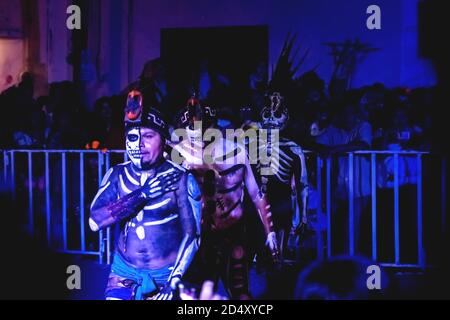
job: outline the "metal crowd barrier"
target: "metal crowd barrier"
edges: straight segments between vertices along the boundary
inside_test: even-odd
[[[86,160],[95,159],[97,181],[99,186],[105,173],[113,164],[127,160],[127,155],[123,150],[105,152],[90,150],[5,150],[1,152],[2,158],[3,183],[7,185],[14,203],[27,207],[20,207],[27,216],[23,220],[29,235],[36,236],[38,229],[46,236],[40,238],[46,242],[48,247],[64,254],[91,255],[97,256],[100,263],[110,263],[112,246],[110,228],[99,231],[98,236],[91,232],[88,225],[89,207],[93,195],[86,196],[86,176]],[[74,217],[69,218],[69,205],[75,206],[74,199],[69,203],[69,196],[74,193],[78,195],[77,200],[78,204],[75,217],[78,221],[77,228],[69,228],[69,223]],[[61,233],[61,239],[55,242],[53,235],[56,221],[60,222],[56,226]],[[45,186],[39,196],[36,178],[43,178]],[[74,170],[77,166],[76,174],[68,171],[69,159],[75,156],[78,162],[74,167],[73,158],[70,168]],[[69,244],[70,239],[76,236],[79,240],[77,244]],[[58,202],[58,212],[54,212],[53,202]],[[120,160],[115,162],[110,158],[119,154]],[[43,214],[44,221],[36,221],[39,214],[41,219]],[[40,167],[40,173],[36,175],[36,167]],[[40,207],[36,209],[36,202],[40,201]],[[70,173],[72,181],[67,181]],[[17,166],[20,160],[22,166]],[[59,187],[59,192],[53,192]],[[73,188],[74,183],[77,187]]]
[[[366,157],[370,159],[370,183],[371,245],[371,256],[372,260],[379,262],[377,230],[377,181],[378,176],[377,167],[377,160],[384,156],[393,157],[394,172],[393,177],[393,186],[394,200],[392,205],[394,214],[394,261],[380,263],[381,265],[391,267],[408,267],[424,269],[427,265],[426,260],[426,251],[424,247],[424,218],[423,158],[430,155],[426,152],[406,151],[358,151],[348,153],[344,156],[348,162],[348,254],[353,256],[357,253],[355,249],[355,212],[354,201],[355,157]],[[401,261],[400,224],[400,184],[399,161],[402,157],[414,158],[415,164],[415,178],[416,199],[410,199],[415,202],[417,227],[417,243],[408,245],[417,247],[417,263],[405,263]],[[325,244],[320,230],[316,230],[317,240],[317,258],[332,257],[332,233],[334,229],[332,222],[332,169],[331,158],[322,159],[317,155],[316,160],[316,187],[318,191],[318,202],[317,215],[325,214],[326,219],[325,236]],[[446,159],[442,157],[438,159],[441,167],[440,185],[433,186],[435,191],[440,195],[440,231],[442,236],[445,229],[446,219]],[[435,214],[435,212],[427,212],[427,214]]]
[[[112,242],[114,237],[111,227],[99,232],[97,237],[88,227],[89,205],[97,189],[86,190],[86,185],[92,185],[91,179],[96,180],[99,186],[103,176],[110,167],[117,163],[128,160],[124,150],[114,150],[105,152],[89,150],[7,150],[2,152],[3,181],[9,185],[13,199],[22,206],[26,202],[26,222],[28,233],[34,235],[38,226],[49,247],[67,254],[92,255],[97,256],[100,263],[111,263]],[[350,230],[348,240],[348,254],[355,255],[354,214],[354,181],[355,177],[354,166],[355,157],[370,157],[371,193],[371,258],[378,262],[377,232],[377,159],[383,156],[392,156],[394,160],[393,190],[394,194],[394,234],[395,256],[394,261],[383,265],[426,268],[423,232],[423,157],[429,154],[424,152],[398,151],[359,151],[346,154],[348,165],[348,226]],[[417,249],[417,263],[409,264],[402,263],[400,257],[401,248],[400,241],[400,208],[399,191],[400,187],[399,158],[405,156],[414,157],[416,165],[416,189]],[[318,201],[317,215],[325,216],[325,230],[317,229],[317,258],[321,259],[332,256],[332,235],[334,231],[332,223],[332,161],[329,157],[324,159],[308,151],[307,156],[315,161],[315,168],[308,168],[309,173],[315,173],[315,182],[318,193]],[[445,214],[446,206],[445,191],[446,160],[442,159],[442,178],[440,187],[441,197],[441,226],[443,231],[446,221]],[[36,190],[40,191],[38,183],[34,182],[36,175],[33,170],[38,166],[41,171],[39,176],[44,179],[45,186],[41,186],[43,195],[37,195]],[[56,223],[56,232],[62,232],[62,239],[55,241],[52,232]],[[40,201],[44,216],[40,216],[35,203]],[[78,202],[78,208],[69,217],[69,205],[71,209]],[[72,238],[78,238],[77,243],[68,243]],[[55,207],[54,202],[58,202],[59,197],[60,205]],[[68,170],[69,162],[72,170]],[[20,160],[22,166],[17,166]],[[86,176],[89,171],[88,182]],[[39,217],[41,221],[35,221]]]

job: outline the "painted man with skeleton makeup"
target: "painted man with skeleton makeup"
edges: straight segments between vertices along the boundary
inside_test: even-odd
[[[213,108],[201,106],[197,99],[191,98],[188,102],[188,106],[182,110],[177,118],[176,133],[180,131],[183,136],[183,141],[171,141],[175,152],[182,156],[183,165],[196,177],[202,191],[202,245],[199,252],[203,276],[216,282],[221,278],[229,295],[233,299],[246,299],[250,297],[248,285],[248,269],[246,253],[243,197],[246,189],[258,211],[265,230],[267,244],[275,260],[278,254],[278,248],[271,218],[270,206],[265,197],[260,191],[250,166],[244,146],[223,138],[218,130],[214,130],[215,112]],[[208,138],[208,132],[214,132],[218,134]],[[201,122],[201,128],[197,127]]]
[[[258,162],[257,169],[260,180],[262,193],[266,194],[272,209],[274,225],[277,235],[277,239],[280,244],[281,257],[283,257],[283,249],[285,248],[292,225],[293,210],[291,198],[293,193],[296,197],[296,201],[302,215],[300,224],[293,227],[298,227],[307,223],[307,214],[308,184],[306,163],[304,154],[301,147],[294,142],[286,138],[280,136],[279,132],[286,127],[289,117],[288,111],[279,92],[275,92],[268,96],[270,105],[264,108],[261,112],[261,127],[267,131],[267,144],[258,144],[260,156],[263,147],[265,153],[269,156],[274,155],[269,163]],[[272,139],[271,135],[277,135],[278,139]],[[264,174],[262,169],[266,169]]]
[[[112,266],[105,294],[107,299],[159,299],[164,300],[172,298],[178,283],[185,273],[198,249],[200,237],[200,192],[194,177],[181,167],[163,158],[163,150],[168,132],[168,126],[158,111],[143,104],[142,94],[134,89],[129,93],[125,113],[126,139],[126,148],[130,161],[115,166],[106,173],[99,190],[92,203],[89,223],[92,230],[96,231],[116,223],[120,223],[121,231],[117,242]]]

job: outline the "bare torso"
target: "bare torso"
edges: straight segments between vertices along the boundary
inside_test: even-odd
[[[209,229],[216,230],[221,230],[226,229],[233,225],[241,219],[243,215],[244,182],[246,171],[244,149],[233,143],[224,139],[220,139],[206,146],[202,144],[200,154],[198,149],[194,151],[190,142],[184,141],[178,145],[177,149],[185,158],[183,165],[194,174],[202,192],[202,218],[203,226]],[[205,161],[204,155],[210,155],[214,161]],[[236,154],[235,150],[241,151]]]
[[[120,253],[126,261],[136,268],[151,269],[158,269],[174,263],[177,257],[178,250],[183,236],[178,209],[176,192],[170,192],[159,198],[148,202],[142,210],[133,218],[126,222],[121,230],[117,245]],[[141,187],[147,178],[142,178],[143,173],[136,173],[129,164],[121,170],[119,174],[118,192],[121,197]],[[170,165],[164,164],[163,168],[159,168],[159,172],[170,169]],[[178,185],[181,190],[185,189],[183,185]],[[151,177],[156,173],[151,173]]]

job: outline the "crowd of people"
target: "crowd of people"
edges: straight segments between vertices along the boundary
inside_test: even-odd
[[[348,140],[356,128],[362,126],[370,136],[370,148],[380,150],[429,150],[431,121],[430,113],[434,89],[430,88],[409,89],[405,88],[386,88],[380,83],[344,92],[338,96],[330,96],[327,92],[325,84],[314,72],[308,72],[298,79],[296,88],[289,88],[283,92],[283,88],[276,88],[286,97],[290,118],[285,135],[306,149],[320,151],[323,146],[337,146]],[[0,127],[1,149],[81,149],[90,148],[93,141],[99,141],[93,146],[111,149],[123,149],[123,124],[121,120],[126,93],[107,97],[100,97],[93,106],[84,105],[82,88],[74,83],[68,81],[50,84],[49,95],[34,98],[33,77],[30,73],[24,73],[19,83],[7,89],[0,94],[0,103],[8,116],[2,117]],[[211,103],[218,109],[219,124],[225,128],[239,128],[251,122],[261,121],[259,114],[264,106],[263,94],[256,84],[253,89],[250,85],[245,94],[231,90],[215,93]],[[166,107],[170,102],[170,93],[158,103],[169,118],[184,105]],[[230,99],[229,94],[236,98]]]

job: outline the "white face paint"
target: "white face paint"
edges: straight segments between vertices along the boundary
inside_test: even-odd
[[[274,92],[270,97],[271,105],[267,107],[263,108],[262,113],[261,111],[262,121],[263,127],[269,129],[277,129],[281,130],[285,128],[286,125],[289,118],[288,109],[282,105],[283,98],[278,92]]]
[[[141,162],[142,156],[140,146],[141,142],[141,138],[140,129],[138,128],[134,128],[130,130],[129,130],[126,137],[126,149],[128,156],[134,165],[139,168],[142,168],[142,164]]]

